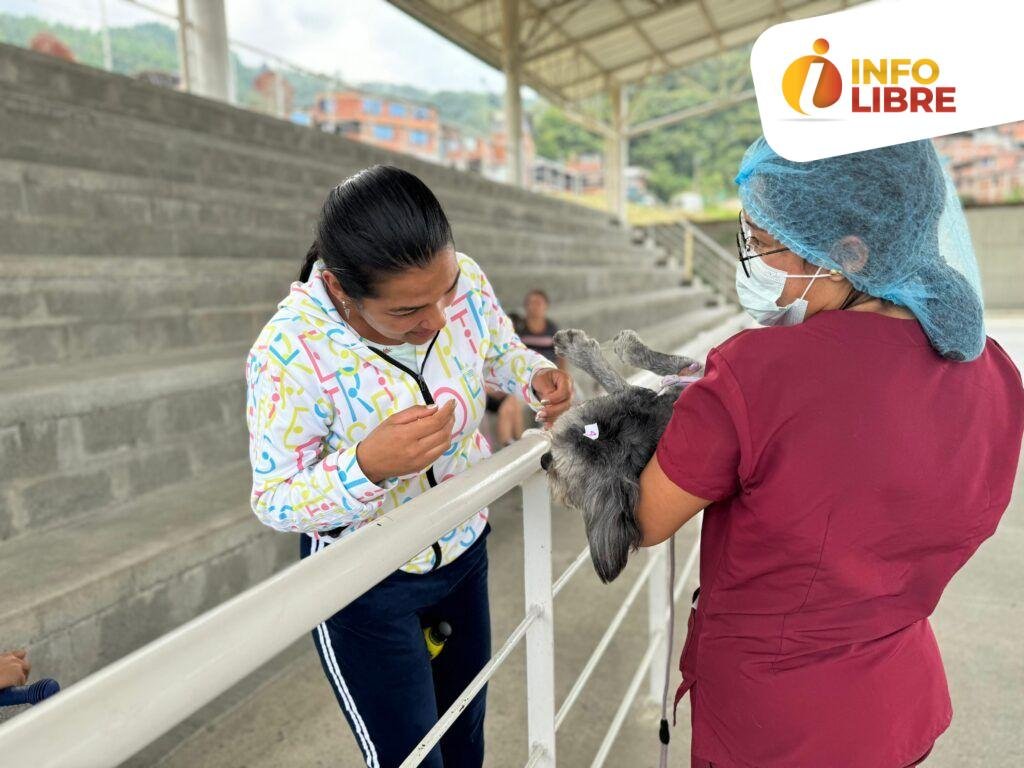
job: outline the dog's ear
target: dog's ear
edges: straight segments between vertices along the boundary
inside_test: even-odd
[[[586,530],[593,564],[601,582],[608,583],[615,579],[627,564],[629,553],[639,548],[642,540],[642,535],[634,514],[639,496],[639,486],[635,481],[623,478],[609,484],[601,484],[601,494],[591,498],[585,517]]]
[[[701,364],[688,357],[658,352],[650,349],[634,330],[623,330],[613,339],[612,348],[621,361],[631,366],[664,376],[679,374],[682,372],[695,373],[701,369]]]

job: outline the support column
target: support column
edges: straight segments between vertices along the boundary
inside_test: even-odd
[[[228,40],[224,0],[180,0],[179,7],[183,8],[187,19],[194,25],[186,30],[186,55],[188,62],[189,90],[195,94],[225,101],[229,101],[231,76]]]
[[[515,186],[523,186],[524,176],[522,142],[522,105],[520,88],[521,84],[521,49],[519,41],[520,20],[519,15],[519,0],[502,0],[502,29],[503,69],[505,77],[504,111],[506,140],[506,162],[508,182]]]
[[[113,71],[111,42],[108,21],[108,17],[106,4],[106,0],[99,0],[99,6],[101,21],[101,37],[104,65],[104,69],[109,72]]]
[[[611,108],[613,135],[606,140],[605,159],[605,183],[608,200],[608,209],[618,220],[621,226],[627,227],[626,188],[625,174],[628,163],[627,106],[627,94],[620,84],[615,83],[609,87],[609,97]]]

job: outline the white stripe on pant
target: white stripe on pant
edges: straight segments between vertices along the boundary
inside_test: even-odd
[[[338,697],[342,702],[355,727],[356,734],[361,744],[362,750],[369,768],[380,768],[375,747],[364,722],[358,711],[341,674],[330,640],[330,636],[325,623],[321,623],[315,628],[320,639],[321,651],[326,662]],[[313,541],[311,554],[315,554],[325,545],[318,539]]]

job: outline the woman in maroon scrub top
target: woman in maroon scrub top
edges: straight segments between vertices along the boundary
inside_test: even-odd
[[[809,163],[786,162],[760,139],[747,151],[738,179],[743,206],[737,286],[741,302],[765,327],[741,332],[708,354],[705,377],[682,392],[655,455],[642,476],[638,514],[646,546],[663,541],[704,507],[698,593],[681,659],[682,682],[676,700],[691,693],[693,766],[721,768],[899,768],[920,763],[952,719],[952,709],[942,662],[928,619],[947,584],[995,528],[1010,499],[1024,428],[1024,390],[1019,372],[1002,347],[984,335],[976,267],[963,216],[930,142],[918,142]]]

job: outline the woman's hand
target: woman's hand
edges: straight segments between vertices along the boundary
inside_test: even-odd
[[[388,478],[423,471],[450,448],[455,420],[455,400],[450,400],[440,407],[416,405],[396,412],[379,424],[357,445],[356,454],[359,465],[368,479],[377,484]]]
[[[544,368],[534,375],[532,381],[532,388],[544,405],[537,415],[537,420],[542,422],[545,428],[550,427],[558,417],[570,407],[573,389],[573,382],[571,376],[566,372],[556,369]]]
[[[0,689],[15,686],[20,686],[26,683],[32,665],[27,659],[25,649],[0,653]]]

